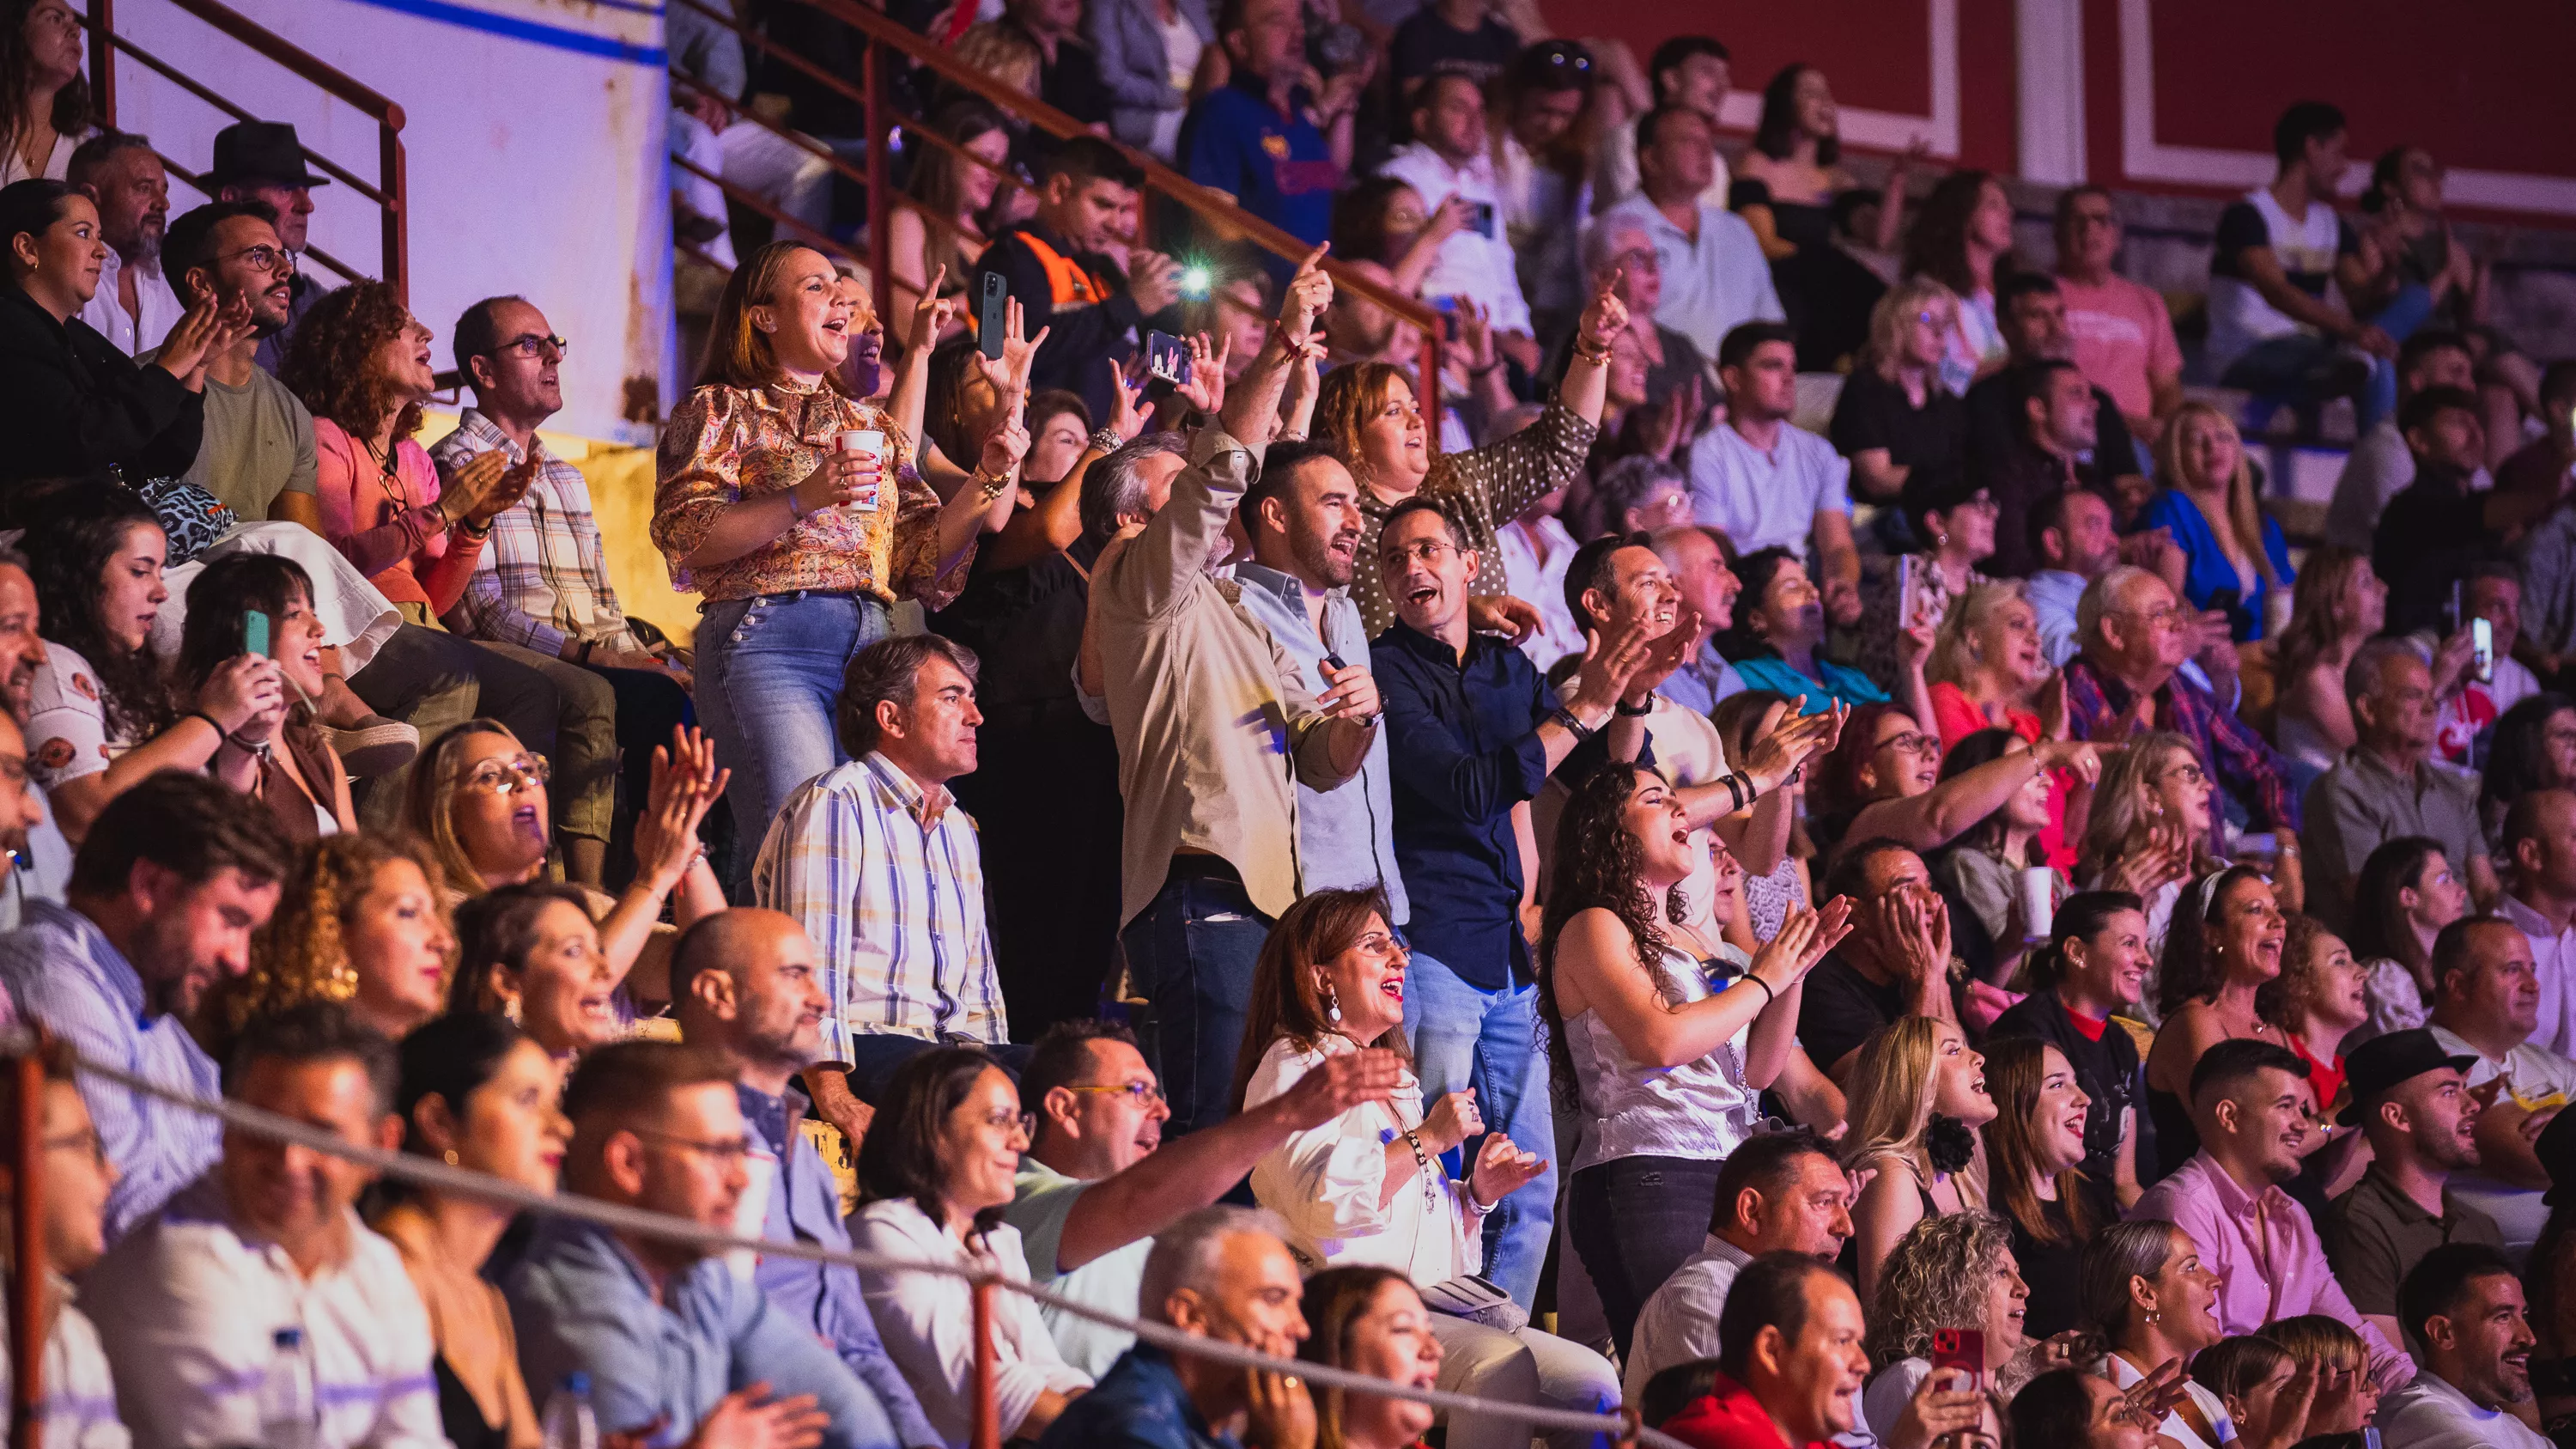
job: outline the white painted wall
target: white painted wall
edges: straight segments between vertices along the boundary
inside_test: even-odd
[[[667,90],[659,0],[226,0],[231,6],[400,104],[407,114],[412,308],[437,333],[440,366],[450,365],[445,338],[463,308],[485,295],[519,293],[534,301],[572,346],[563,371],[567,405],[554,426],[592,438],[644,442],[648,429],[627,421],[629,382],[659,410],[670,392],[670,254],[665,141]],[[375,123],[163,0],[116,0],[117,31],[264,119],[294,122],[305,145],[373,183],[379,174]],[[232,119],[125,57],[117,65],[118,123],[198,171],[210,159],[213,134]],[[316,189],[312,242],[372,274],[381,269],[380,216],[373,204],[339,184]],[[173,179],[173,216],[205,199]],[[316,264],[317,280],[339,282]]]

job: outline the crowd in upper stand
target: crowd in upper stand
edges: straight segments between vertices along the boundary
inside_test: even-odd
[[[809,70],[856,75],[859,37],[803,4],[671,10],[675,152],[805,226],[809,247],[675,168],[675,230],[722,274],[694,384],[661,429],[648,541],[701,610],[685,641],[622,609],[581,462],[548,437],[575,354],[535,298],[497,294],[431,327],[385,283],[308,272],[318,173],[289,125],[226,128],[180,213],[150,141],[93,125],[65,0],[0,4],[0,723],[0,1018],[43,1028],[44,1099],[22,1115],[0,1075],[0,1147],[40,1120],[47,1433],[77,1445],[541,1445],[548,1404],[580,1397],[621,1447],[964,1449],[987,1356],[1000,1435],[1055,1449],[1528,1449],[1530,1426],[1226,1366],[1006,1293],[980,1345],[967,1280],[697,1248],[378,1175],[80,1068],[76,1058],[501,1180],[734,1232],[987,1272],[1184,1333],[1509,1405],[1636,1412],[1692,1447],[2433,1449],[2575,1443],[2576,945],[2576,364],[2534,365],[2489,310],[2489,267],[2443,220],[2441,161],[2391,136],[2348,214],[2345,118],[2315,101],[2282,112],[2275,180],[2225,207],[2188,353],[2163,297],[2121,274],[2123,199],[2094,186],[2057,196],[2050,258],[2019,253],[2006,184],[1908,155],[1847,170],[1826,69],[1775,72],[1750,146],[1719,148],[1727,46],[1677,34],[1643,59],[1471,0],[1027,0],[893,15],[1089,131],[1066,136],[904,67],[888,316],[840,261],[866,200],[815,152],[861,153],[865,113]],[[2354,438],[2320,539],[2276,522],[2265,427],[2350,412]],[[1301,260],[1219,242],[1145,197],[1140,153],[1167,163],[1312,247]],[[1444,334],[1435,378],[1415,327],[1334,277],[1432,303]],[[471,404],[425,434],[445,363]]]

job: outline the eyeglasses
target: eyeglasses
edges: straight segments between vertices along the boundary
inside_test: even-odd
[[[1130,1082],[1100,1085],[1068,1085],[1066,1090],[1082,1093],[1125,1094],[1134,1106],[1143,1107],[1166,1101],[1165,1095],[1154,1081],[1131,1081]],[[1024,1120],[1032,1118],[1034,1114],[1023,1114]]]
[[[538,360],[550,348],[558,360],[568,352],[569,341],[560,335],[543,335],[527,334],[497,345],[487,354],[492,356],[511,355],[527,360]]]
[[[1418,562],[1427,565],[1436,565],[1440,558],[1447,554],[1462,552],[1455,545],[1440,539],[1424,539],[1411,544],[1382,551],[1382,560],[1390,563],[1402,561]]]
[[[2186,763],[2160,772],[2155,778],[2158,783],[2168,780],[2179,780],[2188,786],[2196,786],[2207,781],[2208,777],[2205,771],[2195,763]]]
[[[217,264],[237,258],[246,259],[255,271],[274,271],[281,257],[287,262],[289,269],[293,268],[293,254],[282,247],[269,244],[259,244],[235,252],[218,254],[212,261]]]
[[[1909,731],[1880,742],[1877,749],[1894,749],[1904,753],[1918,755],[1934,752],[1938,747],[1938,740],[1917,731]]]
[[[550,764],[546,758],[524,753],[511,760],[485,760],[462,780],[462,787],[471,793],[504,795],[526,790],[537,790],[550,780]]]
[[[691,1138],[647,1128],[633,1128],[637,1135],[675,1147],[696,1156],[705,1157],[720,1167],[730,1167],[744,1161],[750,1153],[750,1144],[743,1138],[707,1140]]]
[[[1387,932],[1368,932],[1355,942],[1356,948],[1365,955],[1382,959],[1397,953],[1401,948],[1394,938]]]
[[[999,1130],[1016,1129],[1023,1140],[1034,1140],[1037,1116],[1034,1112],[997,1110],[987,1114],[984,1126]]]
[[[41,1139],[39,1145],[46,1151],[73,1151],[83,1153],[96,1165],[105,1166],[107,1159],[101,1134],[93,1127],[82,1131]]]

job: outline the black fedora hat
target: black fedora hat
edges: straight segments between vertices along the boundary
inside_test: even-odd
[[[328,178],[310,171],[304,150],[291,123],[245,121],[225,128],[215,135],[212,164],[205,178],[207,186],[267,183],[310,188],[329,184]]]
[[[2344,1126],[2359,1126],[2383,1094],[2418,1076],[2447,1067],[2464,1073],[2477,1062],[2476,1056],[2446,1052],[2430,1028],[2415,1028],[2384,1034],[2355,1049],[2345,1063],[2352,1098],[2338,1118]]]

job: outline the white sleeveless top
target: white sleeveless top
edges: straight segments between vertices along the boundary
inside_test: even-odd
[[[1658,1156],[1720,1161],[1749,1136],[1759,1117],[1758,1093],[1744,1083],[1748,1023],[1715,1051],[1676,1068],[1647,1067],[1632,1059],[1594,1009],[1565,1023],[1567,1046],[1579,1087],[1584,1123],[1583,1141],[1573,1164],[1575,1171],[1627,1156]],[[1664,971],[1683,992],[1679,1005],[1712,995],[1701,964],[1669,945],[1664,954]],[[1739,974],[1751,961],[1739,948],[1720,943],[1717,957]]]

